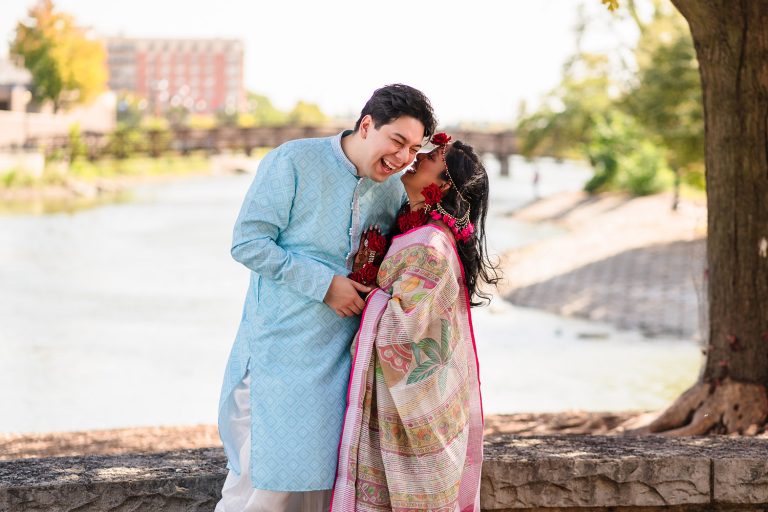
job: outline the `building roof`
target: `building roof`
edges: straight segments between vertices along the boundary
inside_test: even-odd
[[[242,52],[244,48],[243,40],[237,39],[215,38],[139,38],[118,36],[116,37],[107,37],[105,40],[108,51],[125,50],[134,50],[139,49],[146,50],[150,49],[156,51],[169,51],[167,50],[192,52],[201,51],[229,51]]]

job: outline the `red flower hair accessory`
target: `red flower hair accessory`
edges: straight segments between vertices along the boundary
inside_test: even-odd
[[[426,206],[434,206],[442,200],[443,192],[437,184],[433,183],[422,189],[421,193],[424,197]]]
[[[433,135],[430,141],[433,144],[437,146],[442,146],[448,144],[452,139],[452,137],[443,132],[441,132]]]

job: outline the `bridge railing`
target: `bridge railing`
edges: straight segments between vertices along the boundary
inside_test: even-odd
[[[139,148],[134,148],[133,152],[145,153],[155,157],[169,151],[185,154],[196,151],[201,151],[212,154],[228,151],[242,151],[249,155],[255,148],[268,147],[276,147],[285,142],[302,138],[325,137],[339,133],[343,128],[336,126],[296,126],[252,127],[221,126],[212,128],[200,129],[181,127],[174,127],[167,130],[145,130],[145,145]],[[509,157],[518,151],[517,137],[513,131],[493,132],[458,130],[450,132],[453,138],[471,144],[479,154],[491,154],[500,161],[502,176],[509,173]],[[81,136],[89,158],[94,159],[105,156],[121,157],[126,155],[115,149],[114,139],[121,136],[118,131],[113,134],[86,132]],[[26,145],[40,148],[48,155],[57,150],[67,150],[72,142],[66,135],[42,138],[29,139]]]

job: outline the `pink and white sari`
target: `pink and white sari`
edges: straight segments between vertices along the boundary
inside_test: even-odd
[[[480,511],[479,494],[482,459],[482,411],[477,360],[463,269],[451,236],[435,225],[427,224],[394,238],[378,274],[379,288],[369,297],[353,349],[354,356],[348,392],[348,404],[340,443],[338,467],[331,508],[332,512],[373,511]]]

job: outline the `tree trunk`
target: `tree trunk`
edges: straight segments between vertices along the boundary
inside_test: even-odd
[[[685,394],[650,427],[652,431],[666,431],[683,427],[686,434],[719,431],[743,431],[746,424],[764,425],[768,414],[768,251],[768,0],[671,0],[689,23],[700,67],[705,117],[705,151],[708,204],[708,231],[707,248],[709,319],[707,358],[701,382]],[[720,416],[715,423],[710,415],[695,428],[697,412],[716,411]],[[719,386],[731,389],[725,393],[716,391]],[[755,407],[740,402],[748,397]]]

